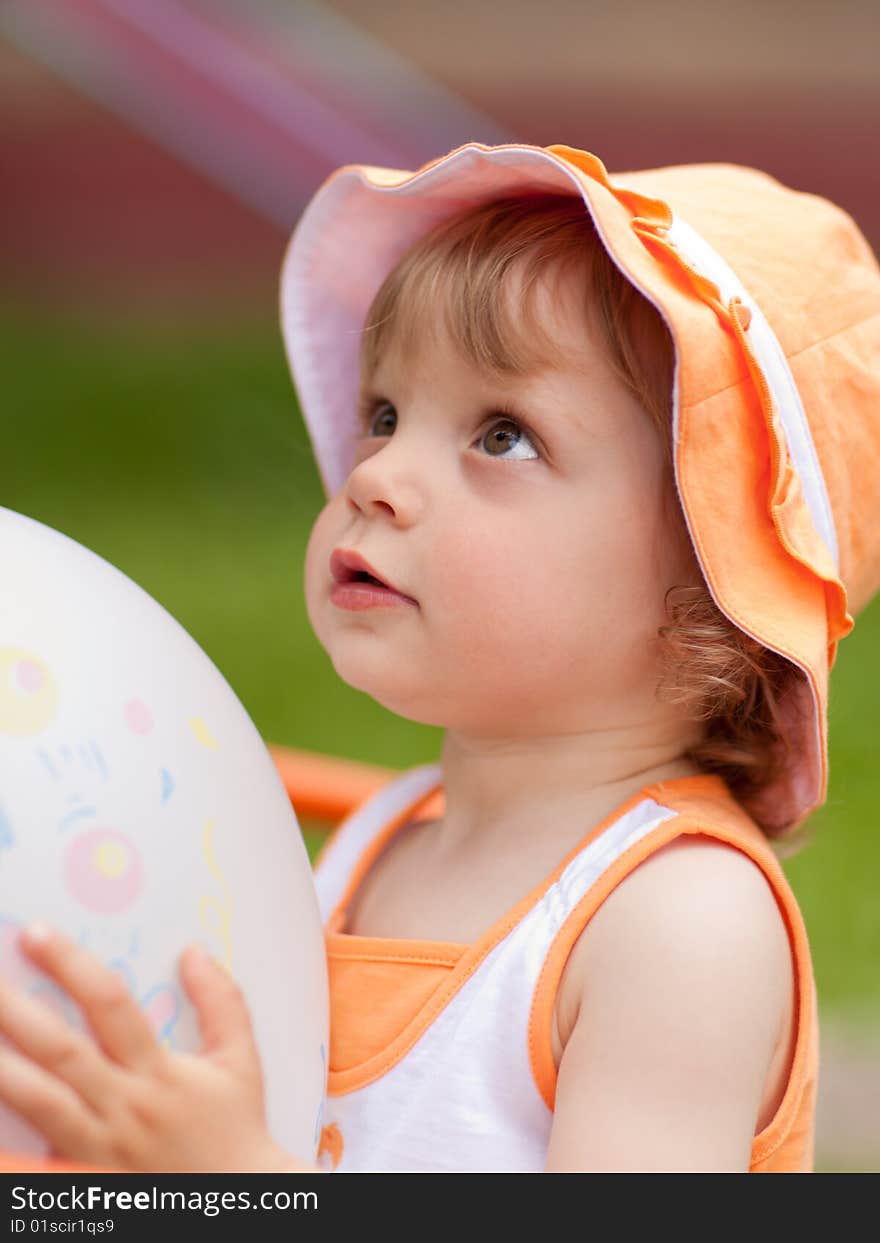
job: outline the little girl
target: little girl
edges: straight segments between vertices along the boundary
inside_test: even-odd
[[[803,843],[802,825],[827,796],[827,683],[839,640],[880,585],[880,367],[880,270],[860,231],[841,209],[746,167],[698,164],[610,177],[597,157],[571,148],[466,144],[415,173],[347,165],[321,186],[296,228],[284,266],[282,297],[285,341],[328,501],[313,527],[304,567],[308,618],[341,678],[401,716],[445,728],[441,761],[402,773],[338,827],[315,862],[331,983],[331,1061],[319,1164],[279,1151],[265,1128],[259,1061],[242,997],[229,977],[188,949],[182,977],[203,1021],[205,1052],[186,1058],[158,1048],[134,1002],[100,964],[53,931],[24,939],[24,948],[85,1008],[104,1050],[62,1030],[31,1001],[3,988],[1,1029],[18,1047],[0,1053],[0,1096],[46,1133],[58,1154],[133,1169],[407,1171],[810,1171],[813,1161],[818,1035],[814,978],[804,922],[778,859]]]

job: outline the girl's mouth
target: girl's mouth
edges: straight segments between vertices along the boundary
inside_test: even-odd
[[[409,606],[417,606],[415,601],[391,588],[384,585],[368,574],[359,571],[358,575],[347,581],[333,583],[330,593],[330,601],[339,607],[354,611],[370,609]]]
[[[330,569],[334,582],[330,592],[331,601],[341,607],[353,610],[381,607],[388,607],[406,604],[417,605],[416,601],[380,579],[357,550],[336,549],[331,556]]]

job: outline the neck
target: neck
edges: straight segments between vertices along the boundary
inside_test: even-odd
[[[620,738],[619,733],[512,738],[485,738],[448,731],[441,750],[446,813],[435,844],[444,853],[524,843],[534,837],[536,825],[542,825],[542,836],[573,832],[582,835],[585,827],[598,823],[643,787],[664,780],[699,775],[702,770],[683,757],[680,742]]]

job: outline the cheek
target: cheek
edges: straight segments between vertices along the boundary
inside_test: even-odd
[[[430,581],[444,629],[458,660],[469,665],[490,655],[520,659],[527,650],[530,662],[547,667],[584,657],[585,640],[627,657],[662,623],[666,572],[657,513],[629,493],[618,495],[606,488],[601,508],[588,512],[582,503],[550,513],[545,507],[518,524],[511,513],[490,529],[473,522],[450,529],[435,550]]]
[[[587,574],[588,557],[583,548],[574,552],[569,545],[564,548],[560,539],[549,535],[537,521],[507,522],[489,529],[470,522],[450,531],[434,552],[431,586],[447,635],[483,655],[487,648],[499,654],[507,645],[521,651],[523,642],[540,641],[547,643],[562,638],[572,621],[568,588],[563,584],[576,572],[582,580]]]
[[[433,553],[430,580],[432,592],[447,619],[466,620],[472,617],[485,617],[485,610],[504,606],[515,594],[515,586],[523,556],[528,555],[512,525],[502,530],[482,528],[478,523],[467,522],[447,525]]]
[[[490,533],[471,528],[444,541],[433,557],[437,571],[430,576],[439,608],[425,617],[432,657],[432,678],[438,694],[443,694],[448,721],[474,724],[478,719],[486,729],[512,728],[511,723],[529,721],[537,728],[569,727],[568,706],[583,701],[586,688],[599,695],[608,658],[605,635],[615,638],[614,611],[604,594],[590,586],[592,555],[585,540],[576,547],[549,533],[534,520],[519,527],[509,522]],[[596,651],[601,647],[604,654],[597,663]]]
[[[329,560],[331,552],[336,545],[335,533],[339,528],[337,517],[338,504],[331,499],[318,516],[310,533],[305,554],[303,572],[303,585],[306,610],[313,629],[320,637],[321,615],[320,602],[329,587]]]

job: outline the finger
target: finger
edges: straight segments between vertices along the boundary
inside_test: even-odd
[[[42,1067],[42,1073],[61,1081],[91,1106],[97,1107],[113,1087],[110,1065],[87,1036],[71,1027],[47,1006],[18,989],[0,980],[0,1032],[13,1042],[18,1053]]]
[[[82,1010],[97,1041],[107,1054],[120,1065],[134,1069],[151,1068],[164,1055],[150,1025],[119,973],[111,970],[61,932],[42,925],[33,925],[21,934],[20,943],[30,959],[69,993]]]
[[[101,1128],[98,1119],[72,1089],[10,1047],[0,1043],[0,1099],[42,1135],[56,1154],[87,1161],[99,1155]]]
[[[187,993],[196,1009],[202,1042],[202,1052],[206,1054],[222,1054],[226,1062],[233,1061],[252,1070],[260,1067],[250,1015],[244,995],[235,980],[221,965],[199,946],[190,944],[181,957],[181,977]]]

